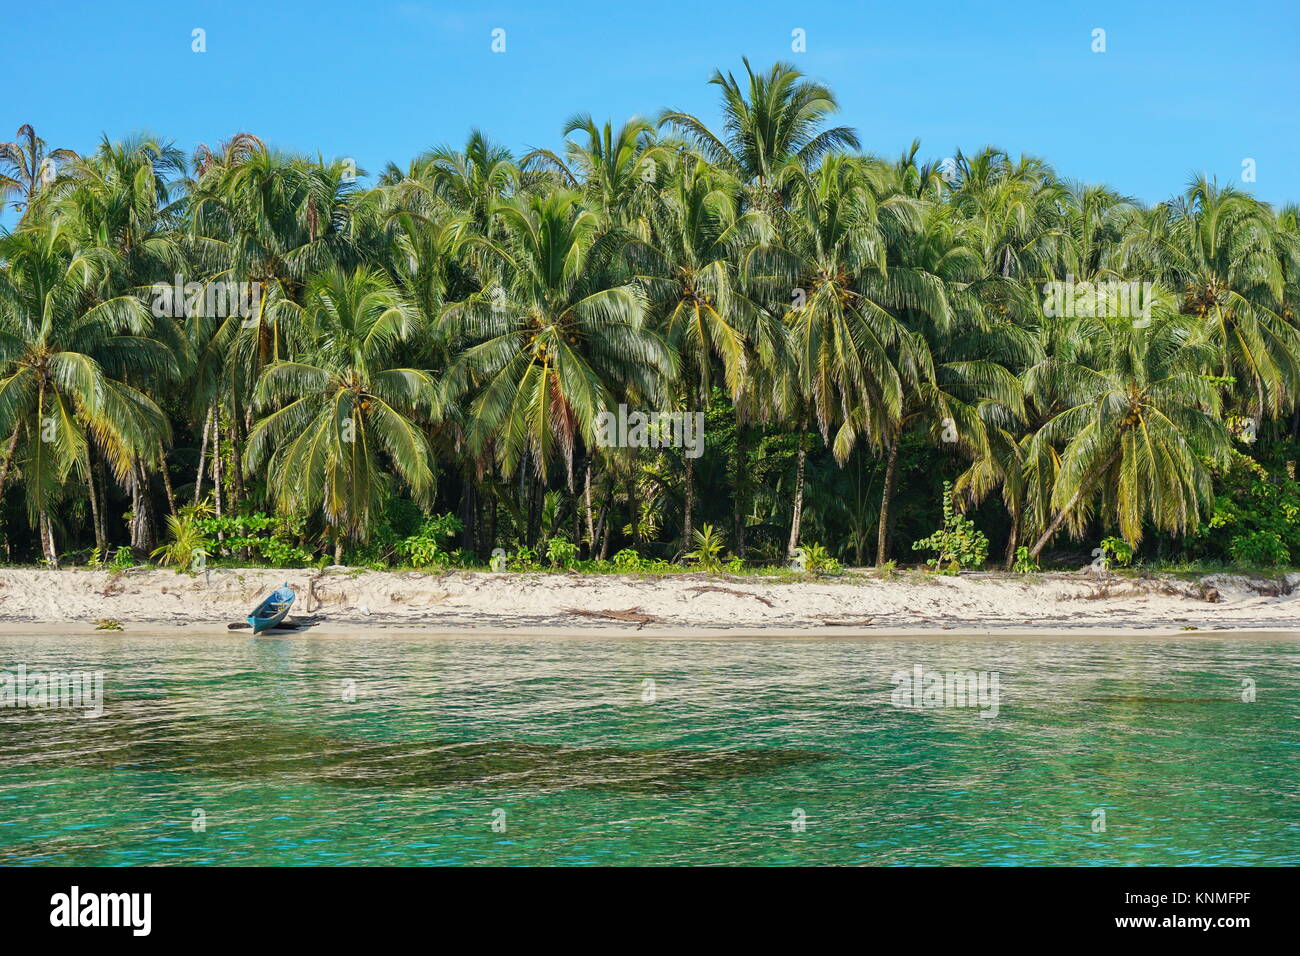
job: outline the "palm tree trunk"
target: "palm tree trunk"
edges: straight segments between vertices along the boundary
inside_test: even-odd
[[[876,566],[882,566],[888,558],[890,529],[889,525],[891,500],[894,491],[897,474],[897,458],[900,435],[895,435],[889,446],[881,507],[878,519],[878,536]]]
[[[799,541],[804,494],[806,455],[807,451],[806,430],[801,428],[798,447],[795,489],[791,530],[787,551],[787,557],[793,557]]]
[[[693,459],[685,456],[684,495],[683,550],[689,549],[692,543],[694,487]]]
[[[87,463],[86,472],[93,527],[97,549],[101,557],[105,555],[106,549],[106,536],[104,531],[95,472],[94,454],[92,448],[87,446]]]
[[[55,569],[59,567],[48,511],[42,509],[39,514],[39,530],[44,558],[51,569]]]
[[[627,491],[628,511],[631,534],[631,541],[634,548],[640,544],[637,492],[635,477],[630,477],[627,484]]]
[[[205,469],[205,460],[207,455],[213,410],[209,410],[206,416],[202,435],[199,459],[193,499],[196,504],[200,500]]]
[[[1033,546],[1030,551],[1030,557],[1037,560],[1041,552],[1051,538],[1059,529],[1068,516],[1078,504],[1089,487],[1088,482],[1081,482],[1080,486],[1065,505],[1052,520],[1043,534]],[[1107,472],[1119,457],[1121,449],[1116,449],[1097,474]]]
[[[158,446],[160,470],[171,516],[176,517],[178,512],[170,476],[166,459],[166,453],[160,441]]]
[[[614,493],[614,480],[611,474],[608,480],[606,493],[597,527],[596,534],[601,543],[597,559],[603,561],[607,559],[610,536],[610,523],[609,519]]]
[[[736,432],[736,446],[733,482],[733,495],[735,555],[743,560],[746,550],[745,532],[746,496],[746,457],[747,453],[745,444],[746,432],[743,424],[737,419]]]
[[[342,534],[336,534],[334,540],[334,565],[341,565],[343,562],[343,554],[344,544]]]
[[[587,459],[584,481],[584,489],[587,535],[587,554],[589,558],[594,553],[596,545],[591,490],[591,482],[594,456],[589,453]]]
[[[240,450],[239,417],[236,413],[231,416],[230,434],[232,454],[232,473],[233,485],[230,506],[231,514],[238,514],[241,503],[245,498],[242,464]]]
[[[137,461],[133,466],[130,478],[132,498],[131,547],[137,556],[144,557],[150,553],[156,544],[152,503],[150,499],[148,477],[142,461]]]
[[[1011,515],[1011,526],[1004,558],[1004,568],[1011,569],[1015,560],[1016,551],[1019,545],[1019,541],[1020,521],[1018,515]]]
[[[214,408],[213,433],[212,469],[214,491],[214,505],[215,517],[220,520],[223,516],[222,473],[222,461],[219,422]],[[218,541],[224,545],[224,531],[218,530]]]

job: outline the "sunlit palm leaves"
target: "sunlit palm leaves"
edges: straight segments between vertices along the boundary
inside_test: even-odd
[[[266,465],[276,504],[287,513],[319,512],[336,534],[364,542],[396,475],[413,499],[428,504],[434,487],[433,457],[423,428],[438,414],[436,380],[426,371],[393,365],[393,360],[418,330],[416,313],[388,280],[379,273],[363,269],[351,274],[333,269],[313,279],[306,290],[301,320],[311,343],[297,360],[275,362],[263,372],[255,397],[256,408],[270,412],[250,433],[246,455],[250,469]]]

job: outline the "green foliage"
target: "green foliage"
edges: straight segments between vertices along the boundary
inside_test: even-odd
[[[1273,476],[1250,459],[1242,457],[1220,480],[1220,492],[1215,496],[1213,516],[1195,539],[1199,555],[1249,568],[1289,567],[1300,553],[1300,484],[1285,475]]]
[[[928,565],[945,574],[955,574],[964,569],[978,568],[983,565],[988,553],[988,541],[986,536],[976,528],[972,520],[957,512],[952,502],[951,483],[945,481],[943,499],[944,526],[928,537],[914,543],[913,550],[928,550],[937,552],[937,557],[926,560]]]
[[[812,542],[803,546],[806,570],[817,573],[830,574],[841,574],[843,569],[839,561],[832,557],[820,543]]]
[[[310,564],[313,553],[295,543],[296,533],[302,522],[302,517],[270,516],[260,513],[229,516],[200,518],[194,519],[193,526],[202,537],[212,543],[213,548],[222,548],[232,551],[246,551],[276,567],[296,567]]]
[[[168,515],[167,519],[168,541],[153,551],[151,556],[159,560],[163,566],[173,566],[182,571],[192,570],[197,555],[205,557],[212,552],[213,541],[205,536],[197,525],[197,519],[180,516]]]
[[[1108,566],[1116,564],[1122,567],[1129,567],[1134,557],[1134,550],[1130,544],[1122,538],[1114,536],[1110,536],[1103,539],[1100,544],[1100,550]]]
[[[398,541],[395,546],[396,553],[404,558],[412,567],[423,568],[444,566],[452,562],[452,556],[441,550],[447,539],[462,532],[463,525],[460,519],[450,513],[427,518],[414,534]]]
[[[1228,549],[1235,564],[1251,568],[1273,568],[1290,564],[1290,552],[1279,534],[1275,532],[1257,530],[1233,536]]]
[[[1032,557],[1028,546],[1021,546],[1016,549],[1015,556],[1012,566],[1012,571],[1019,574],[1035,573],[1040,571],[1039,563]]]
[[[520,546],[512,556],[508,559],[507,568],[512,571],[535,571],[541,569],[536,551],[526,546]]]
[[[693,532],[695,548],[685,555],[686,560],[697,567],[709,571],[720,571],[722,567],[722,553],[726,546],[725,536],[708,523]]]
[[[573,568],[578,558],[579,550],[576,545],[561,537],[552,537],[548,543],[546,556],[552,567],[566,569]]]
[[[616,553],[612,559],[613,566],[620,573],[634,573],[642,569],[642,560],[639,554],[633,549],[625,548]]]

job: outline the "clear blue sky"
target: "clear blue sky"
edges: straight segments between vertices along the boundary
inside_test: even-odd
[[[225,0],[210,2],[59,1],[8,4],[0,20],[0,56],[10,83],[0,114],[0,139],[27,121],[53,146],[90,150],[100,137],[150,130],[189,150],[248,129],[277,147],[354,159],[371,173],[438,143],[460,144],[475,125],[511,148],[558,147],[563,121],[576,110],[618,120],[672,106],[715,121],[717,96],[706,81],[715,66],[739,71],[743,54],[760,67],[782,58],[833,87],[842,103],[842,122],[857,128],[866,149],[892,157],[918,136],[924,155],[938,158],[990,144],[1043,156],[1064,176],[1104,183],[1149,202],[1179,191],[1196,170],[1240,183],[1242,159],[1257,160],[1256,196],[1275,203],[1300,201],[1300,6],[1293,0],[1237,0],[1228,4],[1188,0],[995,3],[954,0],[924,3],[658,0],[472,3],[437,0]],[[206,30],[207,53],[191,52],[192,29]],[[791,30],[806,30],[807,52],[791,52]],[[491,52],[492,29],[506,30],[506,53]],[[1093,28],[1106,30],[1106,53],[1091,52]]]

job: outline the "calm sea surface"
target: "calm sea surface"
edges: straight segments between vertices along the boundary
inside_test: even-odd
[[[145,864],[1271,864],[1300,865],[1300,641],[1290,639],[1076,640],[787,640],[311,638],[143,638],[126,634],[97,637],[0,637],[0,671],[103,670],[104,715],[90,720],[71,710],[0,709],[0,864],[136,865]],[[997,716],[982,718],[980,707],[898,708],[891,703],[896,673],[976,671],[997,675]]]

